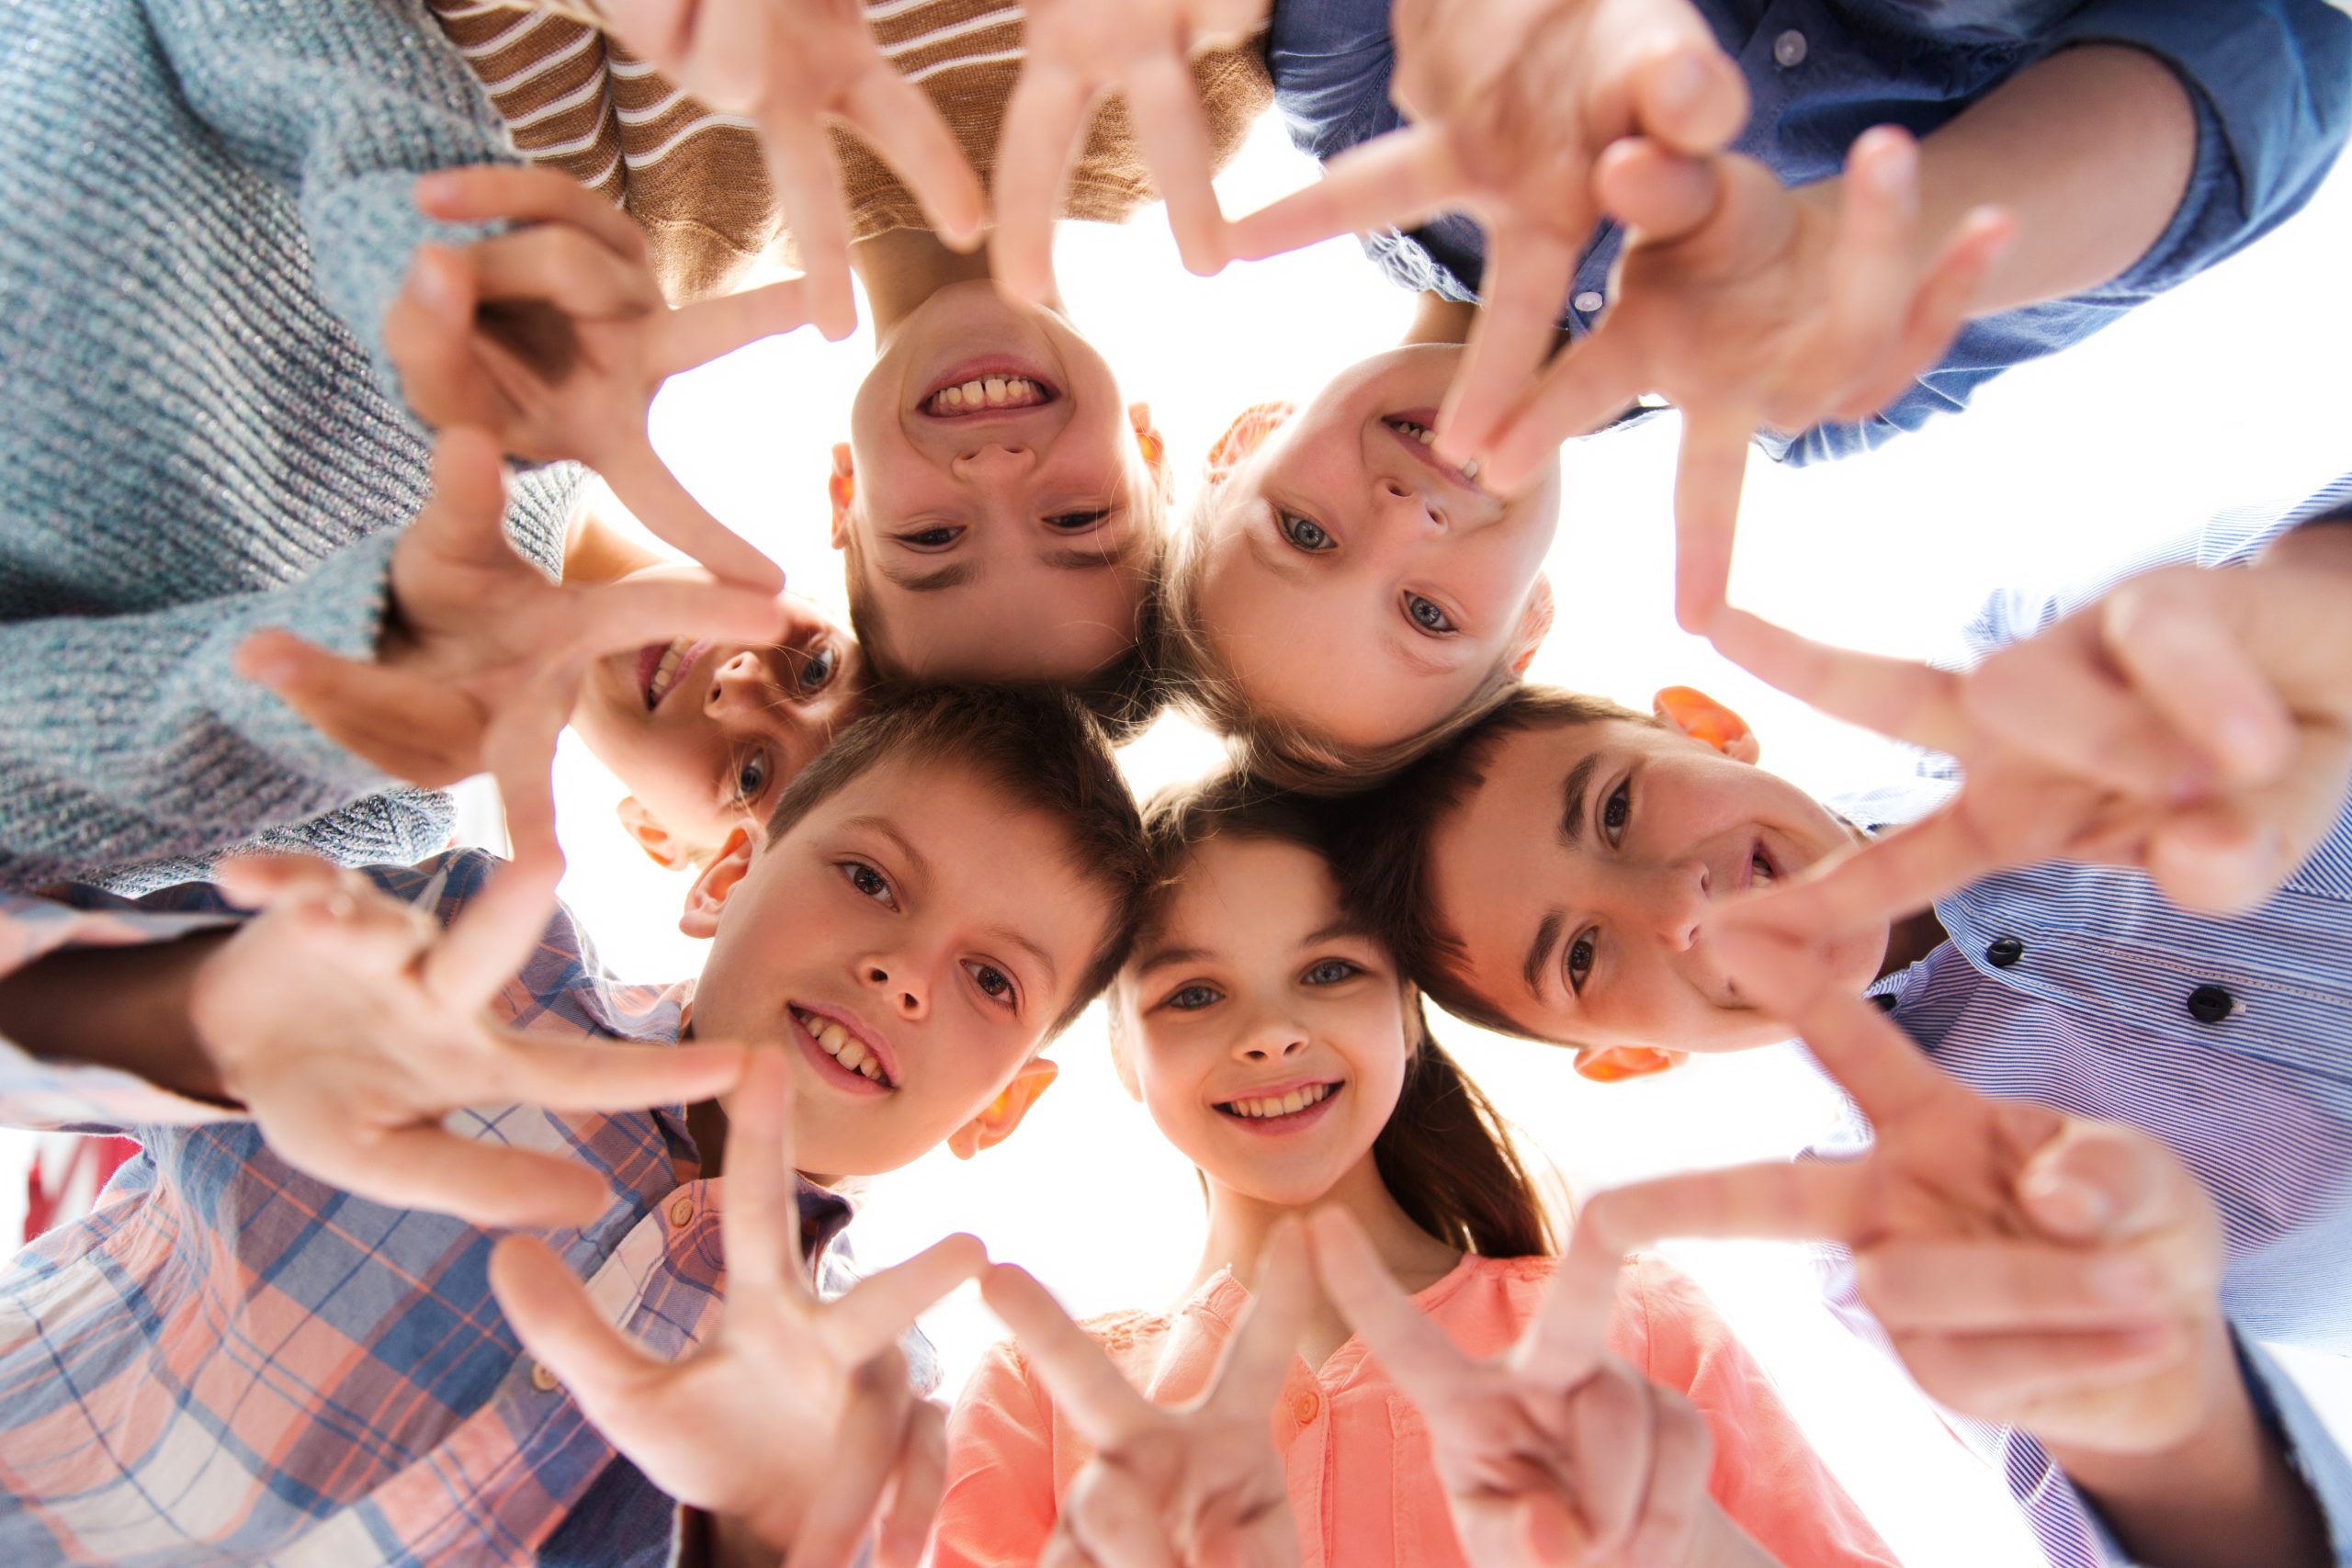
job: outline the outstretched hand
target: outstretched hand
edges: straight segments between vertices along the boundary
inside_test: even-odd
[[[1282,1464],[1272,1439],[1272,1406],[1280,1395],[1307,1306],[1309,1287],[1303,1241],[1295,1225],[1283,1225],[1270,1239],[1255,1302],[1226,1348],[1209,1391],[1190,1405],[1170,1409],[1148,1403],[1028,1273],[1006,1265],[992,1269],[982,1287],[985,1299],[1010,1330],[1062,1412],[1096,1451],[1073,1480],[1040,1562],[1043,1568],[1282,1568],[1298,1562],[1298,1541]]]
[[[860,0],[603,0],[608,25],[631,51],[712,108],[752,118],[800,255],[810,317],[828,339],[845,338],[855,327],[846,201],[826,121],[843,122],[891,165],[938,234],[953,245],[976,243],[985,218],[981,184],[936,107],[919,87],[906,80],[876,43]]]
[[[521,864],[503,867],[446,931],[424,913],[387,897],[363,875],[304,857],[252,857],[224,861],[214,874],[231,899],[260,910],[198,969],[188,996],[189,1019],[225,1092],[244,1104],[271,1149],[300,1171],[379,1203],[446,1213],[481,1225],[586,1225],[612,1201],[605,1179],[583,1163],[449,1133],[442,1120],[458,1108],[523,1103],[562,1111],[621,1111],[701,1100],[731,1087],[744,1065],[734,1046],[692,1045],[673,1049],[560,1041],[492,1027],[484,1010],[536,948],[555,908],[553,880]]]
[[[878,1529],[881,1562],[910,1568],[921,1558],[944,1484],[938,1413],[911,1394],[898,1342],[923,1311],[987,1266],[984,1248],[970,1235],[953,1235],[827,1303],[814,1297],[801,1254],[786,1065],[771,1051],[753,1051],[732,1102],[720,1221],[728,1273],[723,1317],[714,1336],[676,1362],[654,1359],[603,1316],[580,1280],[540,1241],[514,1236],[501,1242],[490,1264],[492,1288],[526,1348],[560,1378],[589,1420],[663,1492],[716,1516],[722,1533],[740,1529],[797,1568],[848,1564],[870,1530]]]
[[[433,460],[434,494],[394,547],[390,560],[390,612],[373,660],[343,659],[281,630],[258,631],[237,650],[239,672],[266,684],[331,739],[394,776],[434,788],[486,770],[498,780],[517,864],[560,871],[550,772],[555,745],[587,668],[598,656],[684,635],[763,645],[780,635],[782,612],[773,594],[749,588],[673,580],[579,589],[550,582],[511,547],[503,532],[504,485],[495,447],[477,430],[454,429],[441,436]]]

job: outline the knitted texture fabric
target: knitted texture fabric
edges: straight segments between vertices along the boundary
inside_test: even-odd
[[[257,834],[351,863],[410,861],[445,842],[451,818],[446,796],[399,787],[230,669],[232,651],[251,630],[277,625],[343,655],[365,656],[379,637],[392,543],[426,496],[428,442],[400,404],[379,351],[379,327],[418,242],[474,237],[423,219],[411,197],[416,173],[450,164],[514,160],[498,116],[417,0],[0,0],[0,359],[8,412],[0,421],[0,885],[29,887],[70,876],[138,889],[200,868],[215,852]],[[558,572],[573,469],[537,473],[518,488],[509,535],[541,569]]]
[[[583,0],[428,0],[434,11],[506,119],[525,156],[563,170],[621,205],[648,234],[656,272],[667,295],[678,303],[729,291],[764,265],[791,262],[791,241],[749,118],[711,111],[596,28],[597,6]],[[1023,58],[1023,7],[1013,0],[866,0],[873,33],[886,57],[933,100],[983,182],[990,181],[999,130]],[[1114,95],[1098,106],[1063,189],[1064,218],[1118,223],[1158,197],[1132,134],[1123,97]],[[1202,54],[1192,67],[1210,127],[1213,165],[1222,168],[1272,101],[1272,85],[1257,44]],[[848,130],[831,130],[854,238],[928,225],[918,206],[885,163]]]

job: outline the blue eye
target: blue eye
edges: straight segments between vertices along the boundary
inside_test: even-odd
[[[1433,602],[1417,594],[1405,594],[1405,613],[1418,628],[1432,636],[1453,636],[1459,629],[1442,609]]]
[[[1311,519],[1294,513],[1277,513],[1278,525],[1286,540],[1298,549],[1309,553],[1321,553],[1336,547],[1336,541],[1323,526]]]
[[[1222,999],[1222,993],[1208,985],[1196,983],[1183,987],[1168,998],[1162,1005],[1180,1010],[1198,1010]]]
[[[1362,966],[1347,960],[1334,958],[1318,961],[1301,976],[1303,983],[1311,986],[1330,986],[1342,983],[1363,973]]]

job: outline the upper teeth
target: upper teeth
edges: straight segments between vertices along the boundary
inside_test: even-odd
[[[1398,419],[1393,422],[1394,427],[1426,446],[1434,445],[1434,431],[1411,421]]]
[[[1772,869],[1760,851],[1752,855],[1752,879],[1756,882],[1770,882],[1773,878]]]
[[[1319,1084],[1291,1091],[1280,1097],[1237,1100],[1227,1103],[1225,1109],[1237,1115],[1257,1120],[1293,1114],[1327,1098],[1335,1086],[1329,1084]]]
[[[877,1059],[868,1052],[865,1044],[836,1021],[796,1008],[791,1010],[795,1018],[822,1049],[843,1066],[858,1072],[872,1081],[888,1084]]]
[[[928,401],[933,412],[946,412],[985,408],[1033,406],[1049,400],[1043,386],[1021,376],[992,376],[975,378],[940,389]]]
[[[655,706],[668,693],[693,649],[687,640],[680,639],[672,643],[662,655],[654,671],[647,694],[649,707]]]

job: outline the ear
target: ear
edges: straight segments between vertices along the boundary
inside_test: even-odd
[[[1165,440],[1151,420],[1151,412],[1148,403],[1139,401],[1128,404],[1127,416],[1140,452],[1163,502],[1172,501],[1174,489],[1172,468],[1168,457]]]
[[[705,866],[689,888],[678,929],[688,937],[707,939],[716,934],[728,898],[749,871],[754,853],[752,838],[748,830],[740,827],[731,831],[718,853]]]
[[[1577,1074],[1596,1082],[1613,1082],[1667,1072],[1681,1065],[1688,1058],[1685,1052],[1633,1046],[1618,1047],[1589,1047],[1577,1049],[1574,1065]]]
[[[690,852],[677,842],[648,808],[632,795],[624,796],[617,804],[616,814],[623,829],[656,864],[666,870],[676,870],[691,863]]]
[[[1509,652],[1510,666],[1514,674],[1523,676],[1552,627],[1555,616],[1555,597],[1546,575],[1539,570]]]
[[[1238,415],[1212,446],[1204,463],[1204,470],[1211,479],[1222,478],[1239,466],[1296,412],[1296,405],[1284,401],[1268,401],[1252,405]]]
[[[1675,686],[1660,690],[1654,698],[1654,714],[1667,724],[1737,761],[1753,764],[1760,759],[1760,744],[1743,718],[1731,709],[1693,687]]]
[[[854,464],[851,446],[846,442],[834,444],[831,449],[831,466],[828,482],[828,491],[831,507],[830,543],[838,551],[846,547],[850,512],[855,494]]]
[[[1057,1063],[1041,1056],[1028,1061],[1006,1088],[983,1111],[950,1134],[947,1145],[958,1158],[967,1159],[1010,1136],[1058,1074]]]

